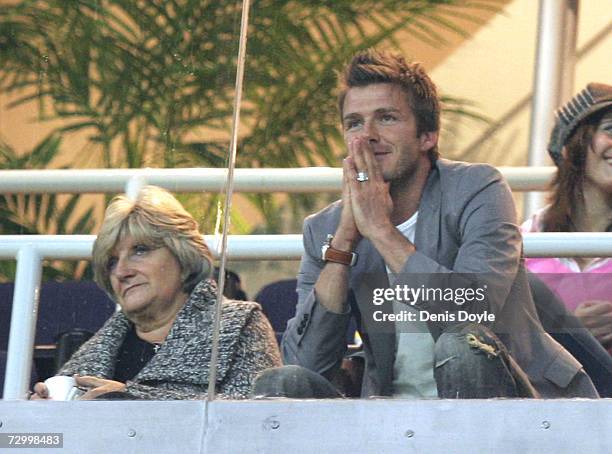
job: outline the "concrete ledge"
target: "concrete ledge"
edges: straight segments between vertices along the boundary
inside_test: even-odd
[[[210,452],[223,452],[324,453],[397,453],[401,452],[438,453],[534,452],[577,453],[606,453],[612,445],[612,402],[608,400],[550,400],[546,401],[508,400],[420,401],[376,400],[348,400],[343,401],[245,402],[216,402],[212,405],[206,442]],[[244,437],[236,437],[236,433],[243,433]]]
[[[62,432],[65,438],[62,453],[238,453],[387,453],[403,452],[450,453],[513,452],[522,453],[607,453],[612,445],[612,400],[520,400],[408,401],[380,399],[376,400],[290,401],[286,400],[191,402],[51,402],[0,401],[0,433],[45,432]],[[30,452],[21,448],[20,453]]]

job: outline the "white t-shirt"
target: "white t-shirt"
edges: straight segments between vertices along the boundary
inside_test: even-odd
[[[393,396],[397,398],[434,398],[438,396],[436,383],[433,375],[434,359],[434,342],[426,323],[416,320],[417,321],[396,322],[395,326],[396,334],[396,352],[394,364]],[[396,227],[408,241],[414,242],[418,212]],[[406,304],[394,302],[394,312],[398,313],[403,310],[417,311],[411,306]],[[390,282],[392,279],[388,266],[387,271]]]

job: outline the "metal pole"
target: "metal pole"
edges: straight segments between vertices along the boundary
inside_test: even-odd
[[[560,105],[566,102],[571,98],[575,91],[575,74],[577,58],[577,44],[578,22],[579,0],[566,0],[567,4],[565,15],[565,20],[562,62],[562,71]]]
[[[226,183],[227,177],[227,169],[202,168],[195,169],[106,169],[62,170],[20,170],[0,171],[0,194],[37,193],[53,194],[114,193],[124,192],[130,196],[137,194],[141,186],[150,184],[163,187],[173,192],[198,192],[205,191],[219,193]],[[313,168],[235,169],[234,180],[234,192],[268,193],[280,192],[302,193],[340,192],[342,188],[342,168],[317,167]],[[557,168],[550,165],[541,167],[498,167],[501,173],[505,176],[513,191],[545,190],[548,182]]]
[[[20,249],[17,255],[17,265],[7,357],[6,371],[4,389],[4,399],[26,399],[31,373],[40,287],[42,264],[41,256],[33,245],[29,244]]]
[[[243,0],[240,35],[236,76],[236,85],[233,111],[231,143],[230,144],[227,183],[225,190],[225,199],[223,227],[221,238],[220,247],[216,249],[220,256],[219,275],[218,279],[217,300],[213,327],[211,356],[209,368],[209,378],[207,400],[211,401],[215,399],[215,392],[217,365],[219,350],[219,342],[220,320],[222,311],[223,295],[225,280],[225,270],[227,258],[227,241],[229,229],[231,209],[234,186],[234,175],[240,119],[241,105],[248,31],[248,22],[250,6],[250,0]]]
[[[530,166],[549,165],[550,161],[547,155],[546,148],[554,120],[554,112],[561,102],[561,80],[563,61],[564,28],[566,18],[567,0],[540,0],[536,59],[534,73],[534,84],[528,162]],[[535,193],[527,195],[525,201],[524,216],[525,218],[544,205],[544,194]]]
[[[523,233],[525,257],[572,257],[576,256],[595,257],[612,257],[612,233],[602,232],[582,232],[560,233],[545,232],[540,234]],[[228,235],[227,254],[228,259],[238,261],[267,260],[299,260],[304,253],[302,234],[281,234],[277,235]],[[95,239],[93,235],[85,236],[90,239],[75,242],[71,241],[71,235],[0,235],[0,259],[14,259],[20,248],[27,244],[36,244],[38,254],[45,259],[70,260],[87,260],[91,258],[92,245]],[[212,251],[219,247],[220,237],[205,234],[204,239]]]
[[[220,168],[173,168],[169,169],[90,169],[16,170],[0,170],[0,194],[37,193],[116,193],[127,192],[131,194],[138,189],[138,185],[147,184],[161,186],[173,192],[198,192],[205,191],[220,193],[227,185],[228,169]],[[299,168],[235,169],[235,182],[234,191],[259,193],[264,192],[312,192],[341,191],[342,168],[318,167],[310,168]]]

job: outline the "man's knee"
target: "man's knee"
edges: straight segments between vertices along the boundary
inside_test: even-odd
[[[459,325],[455,325],[441,335],[436,342],[434,350],[434,374],[438,387],[439,398],[476,398],[499,397],[513,397],[517,396],[516,385],[508,363],[508,355],[506,349],[494,333],[485,326],[472,323],[467,323]]]
[[[252,393],[254,397],[269,397],[304,398],[333,398],[342,397],[332,384],[320,375],[310,370],[300,366],[292,365],[278,367],[265,370],[259,374],[255,381]]]
[[[484,357],[490,359],[500,355],[500,351],[504,349],[503,344],[491,330],[484,326],[474,323],[464,323],[462,324],[454,325],[442,333],[436,342],[434,351],[436,363],[452,357],[460,357],[466,360],[479,360]]]

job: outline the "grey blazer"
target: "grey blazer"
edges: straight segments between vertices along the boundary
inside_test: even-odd
[[[460,307],[452,303],[445,307],[437,307],[427,302],[418,303],[417,309],[432,313],[458,309],[475,313],[485,310],[495,315],[495,321],[487,324],[501,339],[543,397],[598,397],[594,387],[578,361],[544,331],[537,316],[522,261],[522,238],[517,224],[514,203],[509,188],[496,168],[483,164],[470,164],[439,159],[430,173],[420,203],[415,239],[416,252],[406,262],[403,270],[392,284],[418,287],[428,275],[444,280],[450,287],[467,280],[465,285],[487,287],[486,307],[467,304]],[[289,321],[281,346],[285,363],[300,365],[324,375],[339,367],[346,349],[345,332],[352,314],[356,318],[363,338],[366,363],[362,392],[364,396],[393,394],[392,385],[396,343],[394,330],[377,329],[370,322],[373,309],[371,287],[362,284],[372,276],[379,276],[388,287],[383,259],[368,240],[362,239],[356,249],[360,259],[350,273],[349,310],[343,314],[331,313],[317,302],[314,286],[324,265],[320,251],[328,233],[334,233],[339,222],[342,204],[338,201],[306,219],[304,225],[304,255],[301,262],[297,288],[299,299],[295,317]],[[427,323],[434,340],[452,321]],[[471,282],[465,273],[474,273]]]

